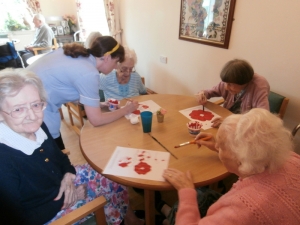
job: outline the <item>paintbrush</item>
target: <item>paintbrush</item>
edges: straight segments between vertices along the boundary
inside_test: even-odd
[[[148,107],[147,105],[140,104],[140,103],[138,104],[145,108],[149,108]],[[133,101],[133,99],[127,98],[124,99],[131,102]]]
[[[174,147],[174,148],[178,148],[186,145],[192,144],[196,144],[196,141],[194,140],[191,141],[182,143]],[[212,137],[208,136],[203,138],[199,139],[204,141],[207,140],[208,140]]]
[[[195,96],[199,96],[199,92],[198,94],[194,94]],[[204,109],[204,105],[202,105],[203,107],[203,111],[206,111]]]

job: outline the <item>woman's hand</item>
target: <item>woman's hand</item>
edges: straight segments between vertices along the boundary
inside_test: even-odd
[[[87,186],[86,184],[82,184],[78,186],[77,185],[76,190],[77,198],[78,200],[82,200],[86,199],[87,195]]]
[[[100,102],[100,108],[104,108],[109,106],[108,102]]]
[[[185,173],[182,172],[176,169],[170,168],[169,168],[164,171],[163,176],[167,181],[173,185],[175,189],[179,190],[185,188],[194,188],[194,184],[193,182],[191,173],[188,171]]]
[[[72,206],[76,203],[78,199],[76,189],[73,183],[73,180],[74,182],[76,176],[74,174],[70,173],[66,173],[63,178],[61,182],[61,184],[58,195],[54,200],[59,200],[62,196],[64,193],[64,203],[62,207],[63,210]]]
[[[218,152],[218,151],[215,147],[215,139],[213,135],[208,133],[200,132],[196,137],[195,139],[196,143],[198,146],[198,148],[200,148],[202,144],[203,145],[214,151]],[[201,139],[205,138],[206,138],[206,137],[210,139],[204,140]]]
[[[196,96],[198,103],[201,105],[205,104],[207,101],[207,99],[204,93],[204,91],[200,91]]]
[[[212,125],[213,128],[218,128],[221,124],[223,122],[223,118],[221,117],[217,117],[215,118],[210,122],[214,123]]]
[[[127,101],[125,107],[123,108],[126,108],[127,114],[128,114],[136,110],[137,110],[137,109],[139,106],[139,102],[135,100],[131,100],[133,101]]]

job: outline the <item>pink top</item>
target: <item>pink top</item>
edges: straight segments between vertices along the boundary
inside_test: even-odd
[[[268,94],[269,96],[270,87],[268,81],[263,77],[257,74],[254,74],[253,78],[245,89],[245,93],[241,99],[242,103],[241,104],[241,113],[247,112],[248,111],[253,108],[262,108],[270,111],[269,107]],[[224,108],[230,109],[234,102],[234,95],[225,89],[225,82],[220,82],[220,83],[209,90],[204,90],[205,96],[206,94],[207,99],[209,99],[213,97],[223,97],[224,99]]]
[[[235,183],[229,192],[225,194],[215,203],[209,209],[205,218],[200,218],[195,190],[190,188],[183,189],[179,191],[179,206],[176,218],[176,225],[201,225],[205,224],[210,225],[216,224],[229,225],[276,225],[300,225],[300,172],[300,156],[293,152],[290,157],[281,169],[271,174],[264,172],[260,174],[254,175],[243,180],[241,179]]]

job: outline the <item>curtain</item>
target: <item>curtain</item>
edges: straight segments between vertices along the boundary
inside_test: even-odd
[[[76,0],[77,15],[78,21],[79,30],[82,31],[79,34],[79,39],[82,40],[86,40],[87,36],[85,27],[84,22],[84,20],[82,18],[82,4],[83,0]]]
[[[110,33],[110,35],[114,37],[121,45],[122,43],[121,35],[122,31],[122,30],[120,26],[119,5],[118,0],[103,0],[104,2],[104,6],[105,8],[107,21]]]
[[[42,12],[40,6],[40,2],[37,0],[23,0],[27,5],[32,13],[35,14],[40,13]]]

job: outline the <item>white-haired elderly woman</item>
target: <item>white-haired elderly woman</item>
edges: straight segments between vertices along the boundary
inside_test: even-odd
[[[105,100],[112,98],[120,100],[126,98],[140,95],[147,94],[147,90],[142,82],[140,75],[134,71],[134,67],[137,61],[137,57],[135,51],[124,46],[125,54],[125,59],[123,62],[118,64],[117,69],[113,71],[106,75],[100,73],[100,81],[99,90],[103,90],[104,94]]]
[[[215,138],[209,134],[199,134],[196,138],[198,146],[205,145],[214,151],[218,152],[220,159],[229,172],[236,174],[240,178],[233,186],[230,191],[225,194],[209,207],[205,217],[199,212],[196,191],[194,187],[192,176],[189,172],[185,173],[171,168],[166,170],[163,176],[168,181],[178,190],[179,200],[179,206],[176,215],[176,225],[196,224],[200,225],[205,224],[219,224],[226,225],[241,224],[245,225],[262,224],[285,224],[296,225],[300,224],[300,197],[299,193],[300,185],[299,173],[300,169],[300,156],[293,152],[293,146],[290,131],[284,128],[282,120],[275,115],[271,114],[267,109],[251,109],[247,114],[232,115],[225,119],[221,125]],[[199,139],[208,136],[211,138],[207,141],[203,141]],[[172,220],[171,216],[176,213],[172,210],[168,221]],[[171,209],[165,209],[168,213]]]
[[[26,70],[9,70],[0,72],[0,150],[0,178],[1,182],[0,189],[0,224],[15,225],[21,224],[32,225],[46,224],[66,214],[98,196],[104,195],[109,203],[104,207],[108,224],[120,224],[125,217],[128,224],[134,224],[141,222],[128,207],[128,193],[126,187],[113,182],[102,176],[91,168],[88,164],[73,167],[68,158],[57,146],[43,121],[43,111],[46,106],[46,95],[41,80],[34,74]]]

